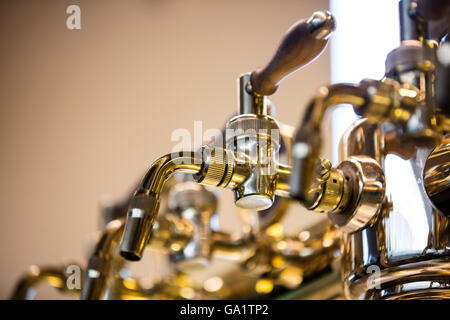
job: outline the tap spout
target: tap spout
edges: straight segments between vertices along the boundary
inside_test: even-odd
[[[193,174],[198,174],[202,169],[202,153],[184,152],[180,155],[169,154],[160,158],[154,162],[146,174],[130,202],[125,229],[123,235],[120,252],[125,259],[133,261],[137,261],[141,259],[145,247],[149,240],[151,234],[152,228],[159,210],[159,196],[165,182],[170,176],[176,172],[181,172]]]
[[[350,104],[357,107],[360,107],[366,104],[366,98],[367,94],[366,89],[362,86],[351,84],[334,84],[321,88],[308,106],[306,112],[298,130],[295,135],[293,151],[294,162],[290,181],[291,191],[290,189],[291,196],[297,199],[308,207],[315,201],[310,196],[318,197],[310,192],[318,175],[323,175],[322,166],[317,166],[321,144],[321,126],[325,113],[329,108],[338,104]]]
[[[86,270],[85,279],[81,293],[80,300],[98,300],[102,299],[105,293],[108,279],[113,262],[115,252],[117,255],[117,246],[124,229],[124,223],[123,219],[119,219],[111,221],[107,224],[88,262],[88,265]]]

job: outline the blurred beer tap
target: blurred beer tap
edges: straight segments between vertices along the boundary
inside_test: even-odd
[[[73,265],[75,266],[79,266],[79,264],[73,263],[63,263],[65,264],[50,266],[38,266],[34,265],[30,267],[28,272],[19,279],[10,297],[13,300],[31,300],[35,297],[38,286],[44,283],[68,295],[72,294],[76,297],[78,297],[80,293],[80,289],[75,287],[70,289],[67,285],[67,283],[71,274],[67,272],[69,266]]]
[[[165,253],[175,271],[163,281],[156,283],[149,290],[139,287],[140,279],[131,277],[124,278],[120,275],[130,266],[118,253],[118,242],[124,231],[124,217],[110,221],[105,227],[89,260],[80,299],[132,298],[173,297],[179,289],[177,283],[178,276],[200,271],[214,260],[235,263],[255,279],[265,273],[276,284],[290,287],[300,284],[303,276],[308,276],[321,270],[330,264],[335,257],[338,250],[338,243],[335,238],[331,239],[329,233],[324,232],[328,226],[320,226],[320,232],[314,236],[301,239],[296,236],[287,236],[279,231],[280,226],[275,219],[256,236],[244,232],[228,233],[218,230],[214,223],[217,206],[217,199],[213,192],[209,191],[203,186],[192,181],[180,181],[168,190],[167,207],[168,211],[159,215],[153,227],[152,235],[146,247]],[[297,272],[294,278],[286,276],[293,271]],[[301,264],[294,267],[289,260]],[[187,287],[197,291],[191,284]],[[120,204],[112,207],[121,208]]]

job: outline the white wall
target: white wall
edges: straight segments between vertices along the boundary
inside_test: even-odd
[[[330,0],[330,8],[337,21],[337,28],[331,40],[330,50],[331,54],[331,82],[336,83],[342,82],[357,83],[365,78],[379,79],[383,77],[385,69],[385,58],[390,51],[399,45],[398,0]],[[337,163],[338,157],[338,144],[344,132],[356,118],[351,107],[339,107],[333,113],[332,127],[333,143],[333,164]]]

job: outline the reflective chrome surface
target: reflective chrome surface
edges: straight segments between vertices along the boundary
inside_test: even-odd
[[[269,208],[272,204],[274,200],[274,190],[272,182],[277,171],[277,165],[280,143],[280,131],[278,123],[272,117],[253,114],[244,114],[233,118],[228,122],[226,132],[226,149],[234,151],[236,160],[250,168],[250,175],[240,184],[234,187],[235,195],[235,202],[237,206],[244,209],[257,210],[263,210]]]
[[[340,163],[338,167],[344,174],[349,183],[354,183],[353,192],[349,201],[351,203],[344,211],[336,213],[331,212],[328,215],[331,221],[336,225],[340,226],[344,232],[352,232],[360,230],[374,221],[381,212],[383,201],[386,195],[386,184],[384,172],[379,164],[374,159],[360,155],[351,157]]]
[[[426,161],[424,171],[424,182],[425,188],[430,199],[434,206],[447,216],[450,216],[450,135],[446,135],[442,141],[443,142],[433,150]]]
[[[212,238],[213,228],[212,223],[213,217],[216,213],[217,204],[217,200],[215,196],[212,192],[205,189],[205,187],[194,182],[183,182],[173,187],[169,195],[169,210],[175,213],[180,217],[182,221],[190,222],[192,229],[192,234],[189,242],[183,245],[183,249],[175,253],[173,257],[175,261],[179,261],[178,266],[179,270],[189,269],[199,267],[205,267],[209,265],[212,249]]]
[[[319,55],[327,44],[326,38],[336,27],[330,12],[320,12],[291,26],[268,66],[239,77],[239,114],[228,121],[224,139],[195,151],[163,156],[153,163],[132,197],[105,210],[101,233],[89,257],[81,299],[157,299],[268,298],[283,290],[291,297],[340,297],[336,270],[339,263],[345,297],[352,299],[395,299],[450,298],[450,144],[448,110],[445,88],[447,84],[435,72],[445,64],[436,59],[439,43],[427,37],[427,21],[418,20],[417,11],[410,10],[416,1],[402,0],[400,6],[402,44],[387,56],[385,78],[379,80],[365,79],[357,84],[333,84],[320,88],[309,104],[294,138],[292,129],[278,123],[273,117],[274,107],[266,97],[276,91],[281,80]],[[351,104],[356,114],[364,118],[355,122],[341,140],[340,163],[334,168],[329,160],[320,158],[321,128],[326,110],[338,104]],[[248,210],[239,214],[246,224],[234,232],[222,232],[217,225],[217,195],[205,186],[233,189],[236,206]],[[330,220],[287,235],[280,222],[293,198],[312,212],[327,213]],[[64,276],[59,268],[36,269],[20,281],[13,297],[24,299],[38,282],[43,281],[63,290]],[[150,281],[131,272],[134,265],[125,260],[141,260],[144,251],[161,253],[164,264],[161,277]],[[172,184],[168,191],[166,181],[177,172],[183,173],[185,179]],[[216,263],[226,263],[224,270],[213,269]],[[157,265],[155,256],[150,256],[152,270]],[[316,290],[307,289],[310,283],[316,283]],[[280,154],[287,158],[280,161]]]
[[[413,297],[411,292],[416,292],[417,297],[423,297],[427,294],[418,292],[420,285],[433,291],[432,297],[449,297],[447,284],[450,280],[448,271],[436,272],[447,268],[450,261],[450,243],[450,220],[432,206],[424,187],[423,169],[431,149],[414,147],[410,148],[400,148],[390,143],[390,133],[383,125],[371,124],[365,120],[357,122],[347,133],[341,143],[341,159],[356,155],[364,155],[379,159],[386,176],[386,196],[381,213],[376,221],[369,227],[357,232],[344,234],[342,241],[342,272],[345,283],[345,293],[348,298],[358,299],[363,298],[392,298]],[[371,288],[372,279],[377,279],[379,288]],[[412,272],[415,277],[409,277]]]

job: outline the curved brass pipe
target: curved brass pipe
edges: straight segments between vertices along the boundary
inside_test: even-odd
[[[270,270],[274,279],[280,277],[281,284],[291,280],[284,278],[285,274],[291,271],[282,271],[291,266],[299,266],[305,276],[317,272],[327,266],[334,257],[333,253],[337,250],[334,233],[324,232],[321,224],[319,232],[311,230],[313,237],[304,240],[299,236],[274,238],[268,234],[263,234],[261,238],[256,238],[252,235],[240,234],[233,234],[222,232],[215,232],[211,234],[212,256],[216,259],[225,260],[246,266],[248,261],[254,261],[257,265],[247,266],[255,276],[265,270]],[[107,284],[96,279],[109,279],[114,281],[111,270],[105,267],[103,270],[95,269],[100,274],[90,283],[89,271],[92,267],[91,261],[97,261],[100,257],[110,262],[102,265],[110,268],[115,258],[115,251],[118,236],[123,228],[123,221],[115,221],[115,223],[109,224],[98,244],[91,259],[84,286],[82,299],[102,299]],[[174,221],[163,216],[158,219],[158,227],[153,230],[154,234],[149,244],[152,246],[156,244],[158,248],[164,249],[171,252],[173,243],[178,243],[178,250],[182,250],[188,242],[177,240],[177,236],[180,232],[176,226],[183,221]],[[150,298],[153,294],[141,288],[136,288],[130,296],[120,282],[115,282],[117,293],[121,298],[125,296],[137,298]],[[189,237],[189,230],[182,229],[184,236]],[[138,282],[132,278],[125,281]],[[270,257],[277,257],[276,262]],[[321,234],[316,237],[316,233]],[[271,264],[272,259],[275,264]]]
[[[107,282],[112,273],[111,270],[116,266],[113,264],[120,264],[124,261],[117,253],[117,248],[124,229],[125,223],[124,219],[112,220],[108,225],[107,225],[100,238],[89,260],[88,267],[86,271],[85,280],[82,291],[81,300],[100,300],[104,295],[108,284]],[[172,250],[175,244],[181,248],[187,244],[192,234],[191,226],[181,219],[170,215],[164,215],[158,221],[158,227],[153,230],[154,236],[149,244],[154,248]]]
[[[81,294],[81,300],[98,300],[102,298],[105,292],[109,275],[113,262],[112,256],[114,255],[114,249],[116,248],[124,229],[124,220],[121,219],[111,221],[107,224],[89,260],[85,275],[85,279]]]
[[[32,266],[30,267],[30,271],[20,279],[15,288],[10,298],[12,300],[28,300],[33,299],[32,293],[34,287],[41,283],[46,283],[55,288],[65,291],[70,291],[78,293],[80,289],[69,290],[66,285],[67,277],[66,270],[66,266],[65,265],[61,266],[48,266],[44,267]]]
[[[321,144],[321,125],[326,111],[331,107],[340,104],[350,104],[356,107],[361,107],[367,103],[367,88],[361,85],[345,84],[335,84],[320,88],[318,92],[309,105],[303,119],[295,136],[295,141],[293,153],[294,157],[294,163],[290,183],[292,196],[304,204],[307,208],[311,207],[318,195],[309,193],[313,187],[314,178],[321,175],[320,170],[325,169],[317,165]]]
[[[448,216],[450,215],[450,134],[447,134],[436,148],[429,155],[424,168],[424,187],[430,199],[439,210],[444,214]]]
[[[168,154],[160,158],[154,162],[142,180],[135,194],[135,196],[142,193],[148,195],[152,195],[159,196],[162,188],[166,180],[174,173],[180,171],[193,174],[199,173],[202,166],[202,156],[201,152],[181,152],[183,156],[174,156],[174,154]]]
[[[176,172],[184,172],[193,174],[197,174],[202,170],[202,153],[184,152],[182,156],[174,156],[171,154],[165,155],[154,162],[143,179],[130,203],[129,209],[127,215],[126,225],[121,244],[121,255],[128,260],[136,261],[141,259],[145,246],[148,242],[159,208],[159,196],[165,182],[170,176]]]

